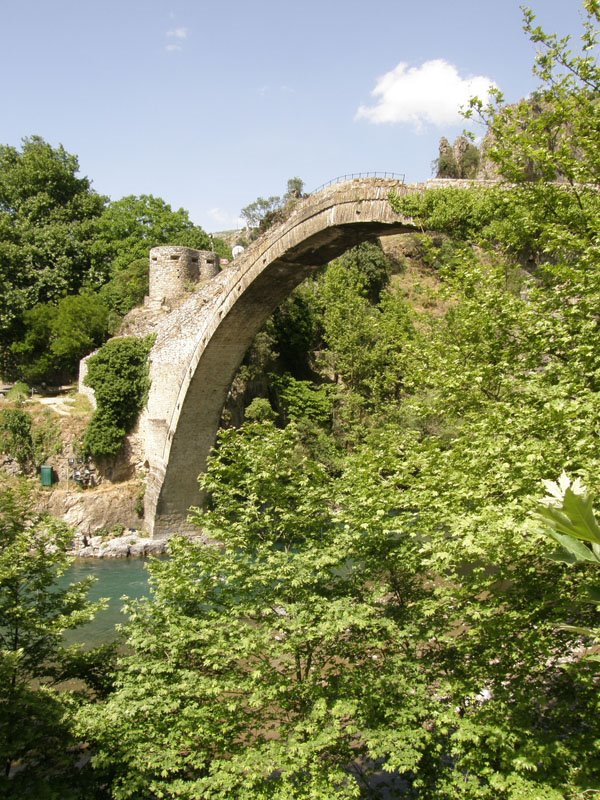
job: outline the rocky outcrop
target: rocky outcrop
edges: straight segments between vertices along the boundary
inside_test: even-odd
[[[140,493],[143,489],[139,481],[131,481],[113,485],[102,485],[96,489],[84,490],[77,488],[57,488],[40,494],[40,507],[44,510],[73,527],[78,535],[93,536],[116,530],[121,531],[125,528],[136,528],[142,523],[137,511],[140,501]]]
[[[122,535],[110,538],[100,535],[90,537],[80,534],[75,537],[71,553],[77,557],[84,558],[139,558],[162,554],[166,549],[166,542],[149,539],[144,535],[134,530],[127,530]]]
[[[442,137],[439,142],[438,157],[434,163],[436,167],[436,177],[444,179],[474,179],[480,177],[479,172],[481,153],[477,146],[464,135],[460,135],[451,146],[446,137]]]

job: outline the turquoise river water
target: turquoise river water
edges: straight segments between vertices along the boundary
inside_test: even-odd
[[[116,637],[115,626],[127,620],[121,609],[124,603],[123,596],[135,599],[149,595],[148,574],[145,568],[146,559],[126,559],[77,559],[60,580],[60,585],[64,586],[92,575],[96,578],[89,592],[90,600],[108,598],[108,607],[103,611],[99,612],[92,622],[75,630],[67,632],[65,639],[70,643],[81,642],[91,647],[111,641]]]

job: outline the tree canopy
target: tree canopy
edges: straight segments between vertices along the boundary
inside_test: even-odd
[[[250,230],[252,238],[256,238],[274,224],[283,220],[289,214],[297,200],[303,197],[304,182],[298,176],[287,180],[287,189],[283,196],[271,196],[267,198],[259,197],[241,210],[241,214]]]
[[[167,244],[187,246],[199,249],[210,249],[210,240],[208,235],[190,220],[188,212],[181,208],[175,211],[163,199],[148,195],[135,196],[131,195],[110,203],[103,214],[99,224],[97,247],[105,249],[110,259],[111,274],[115,275],[124,270],[136,259],[147,258],[150,249],[161,244]]]
[[[2,765],[0,776],[0,792],[2,796],[25,800],[32,797],[80,800],[90,791],[86,770],[76,769],[77,741],[73,728],[73,712],[78,703],[76,693],[57,689],[57,685],[67,677],[77,677],[73,665],[81,654],[64,646],[62,632],[88,622],[100,605],[87,603],[88,581],[61,588],[57,581],[70,562],[65,551],[72,533],[67,527],[36,512],[29,488],[23,483],[0,488],[0,758]]]
[[[75,294],[85,285],[96,280],[103,267],[96,258],[94,243],[99,221],[108,200],[95,192],[87,178],[77,176],[79,165],[76,157],[66,152],[62,145],[54,148],[37,135],[24,139],[21,151],[7,145],[0,146],[0,284],[2,288],[0,306],[0,345],[6,346],[23,334],[23,314],[38,304],[48,302],[55,303],[66,294]]]
[[[130,652],[121,659],[117,689],[107,702],[81,714],[82,731],[95,743],[97,768],[114,770],[113,797],[258,798],[420,798],[424,800],[570,800],[598,790],[600,711],[594,662],[584,657],[594,645],[594,605],[580,602],[592,557],[568,567],[554,559],[538,520],[542,481],[565,470],[596,491],[600,480],[598,373],[596,195],[575,183],[556,187],[553,175],[486,192],[448,189],[390,202],[440,234],[423,244],[432,296],[418,309],[408,303],[408,271],[389,278],[377,253],[362,249],[336,261],[299,293],[302,300],[286,318],[320,350],[313,363],[318,384],[287,376],[274,381],[278,425],[263,404],[239,430],[224,430],[200,482],[210,501],[192,515],[213,546],[175,539],[170,560],[152,567],[153,597],[131,606]],[[500,108],[492,120],[498,148],[519,160],[523,135],[535,136],[535,120],[525,132],[505,122]],[[562,506],[552,512],[552,522],[581,531]],[[588,91],[578,83],[560,87],[546,79],[557,93]]]
[[[149,195],[129,196],[113,202],[93,191],[89,178],[78,176],[79,168],[77,157],[67,152],[62,145],[54,147],[37,135],[24,139],[21,150],[7,145],[0,146],[0,362],[3,372],[37,383],[70,379],[77,370],[79,359],[102,343],[114,331],[123,315],[143,301],[148,285],[148,251],[159,244],[183,245],[201,249],[212,249],[210,237],[192,222],[184,209],[173,210],[163,199]]]

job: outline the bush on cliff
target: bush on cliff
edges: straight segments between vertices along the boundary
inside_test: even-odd
[[[98,458],[113,456],[119,452],[125,436],[132,428],[146,400],[150,384],[148,372],[148,357],[154,341],[153,335],[144,338],[126,337],[109,340],[88,362],[88,373],[85,380],[86,385],[94,389],[97,404],[97,408],[84,435],[83,448],[85,454]]]

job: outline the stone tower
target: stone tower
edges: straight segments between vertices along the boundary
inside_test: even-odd
[[[177,300],[186,294],[197,284],[213,277],[220,271],[219,258],[216,253],[209,251],[202,251],[183,246],[159,246],[150,250],[149,263],[149,305],[154,306],[160,306]]]

